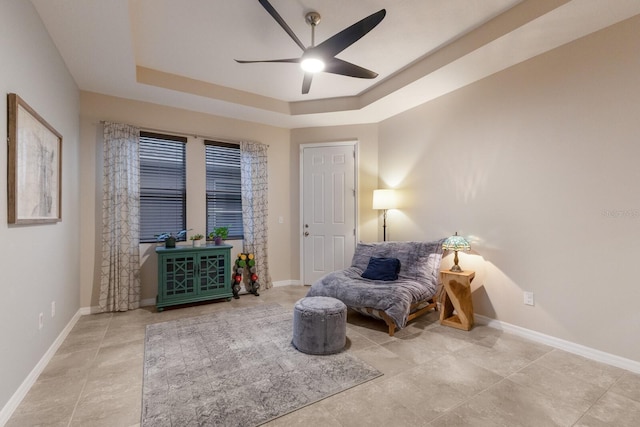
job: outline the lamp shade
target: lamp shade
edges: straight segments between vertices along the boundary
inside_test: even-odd
[[[373,191],[373,209],[378,210],[382,210],[393,209],[397,207],[397,200],[395,192],[393,189],[378,189]]]
[[[444,241],[443,246],[443,250],[462,251],[470,251],[470,245],[468,241],[461,236],[457,235],[456,231],[455,235],[451,236]]]

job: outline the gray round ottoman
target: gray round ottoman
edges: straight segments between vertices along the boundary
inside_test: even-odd
[[[318,296],[320,297],[306,297],[297,301],[294,307],[293,330],[293,338],[292,343],[299,351],[309,354],[320,355],[336,353],[342,350],[346,343],[346,328],[347,306],[341,301],[334,298]]]

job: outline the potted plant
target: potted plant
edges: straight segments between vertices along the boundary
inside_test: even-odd
[[[157,234],[153,237],[155,237],[158,244],[163,243],[166,248],[175,248],[176,244],[176,238],[174,234],[172,233],[167,232],[163,233]]]
[[[204,237],[204,235],[200,234],[196,234],[191,236],[188,238],[192,241],[193,247],[200,247],[201,245],[201,239],[205,238]]]
[[[215,245],[221,245],[222,243],[228,236],[229,227],[224,226],[222,227],[216,227],[213,231],[209,233],[209,238],[214,240]]]
[[[181,240],[179,241],[185,240],[187,231],[190,230],[182,230],[176,233],[170,232],[166,232],[154,235],[158,243],[163,242],[166,248],[176,248],[176,241]]]

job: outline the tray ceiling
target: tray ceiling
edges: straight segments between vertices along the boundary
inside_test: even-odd
[[[385,18],[374,30],[336,56],[379,73],[376,79],[359,79],[324,73],[315,76],[309,94],[301,95],[303,73],[297,64],[238,64],[233,59],[267,59],[300,57],[301,50],[257,1],[189,0],[68,0],[64,1],[32,0],[75,80],[81,90],[150,102],[289,128],[377,122],[556,47],[640,13],[640,3],[636,0],[572,0],[407,0],[401,1],[361,0],[354,2],[331,0],[270,0],[273,6],[304,44],[311,44],[311,30],[303,18],[308,11],[318,11],[323,18],[316,30],[316,44],[363,18],[383,8],[388,12]]]

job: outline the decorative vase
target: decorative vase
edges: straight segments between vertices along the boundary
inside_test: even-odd
[[[222,245],[223,241],[224,240],[220,237],[214,237],[214,241],[215,245]]]
[[[168,248],[175,248],[176,246],[176,238],[174,237],[168,237],[165,241],[165,247]]]

